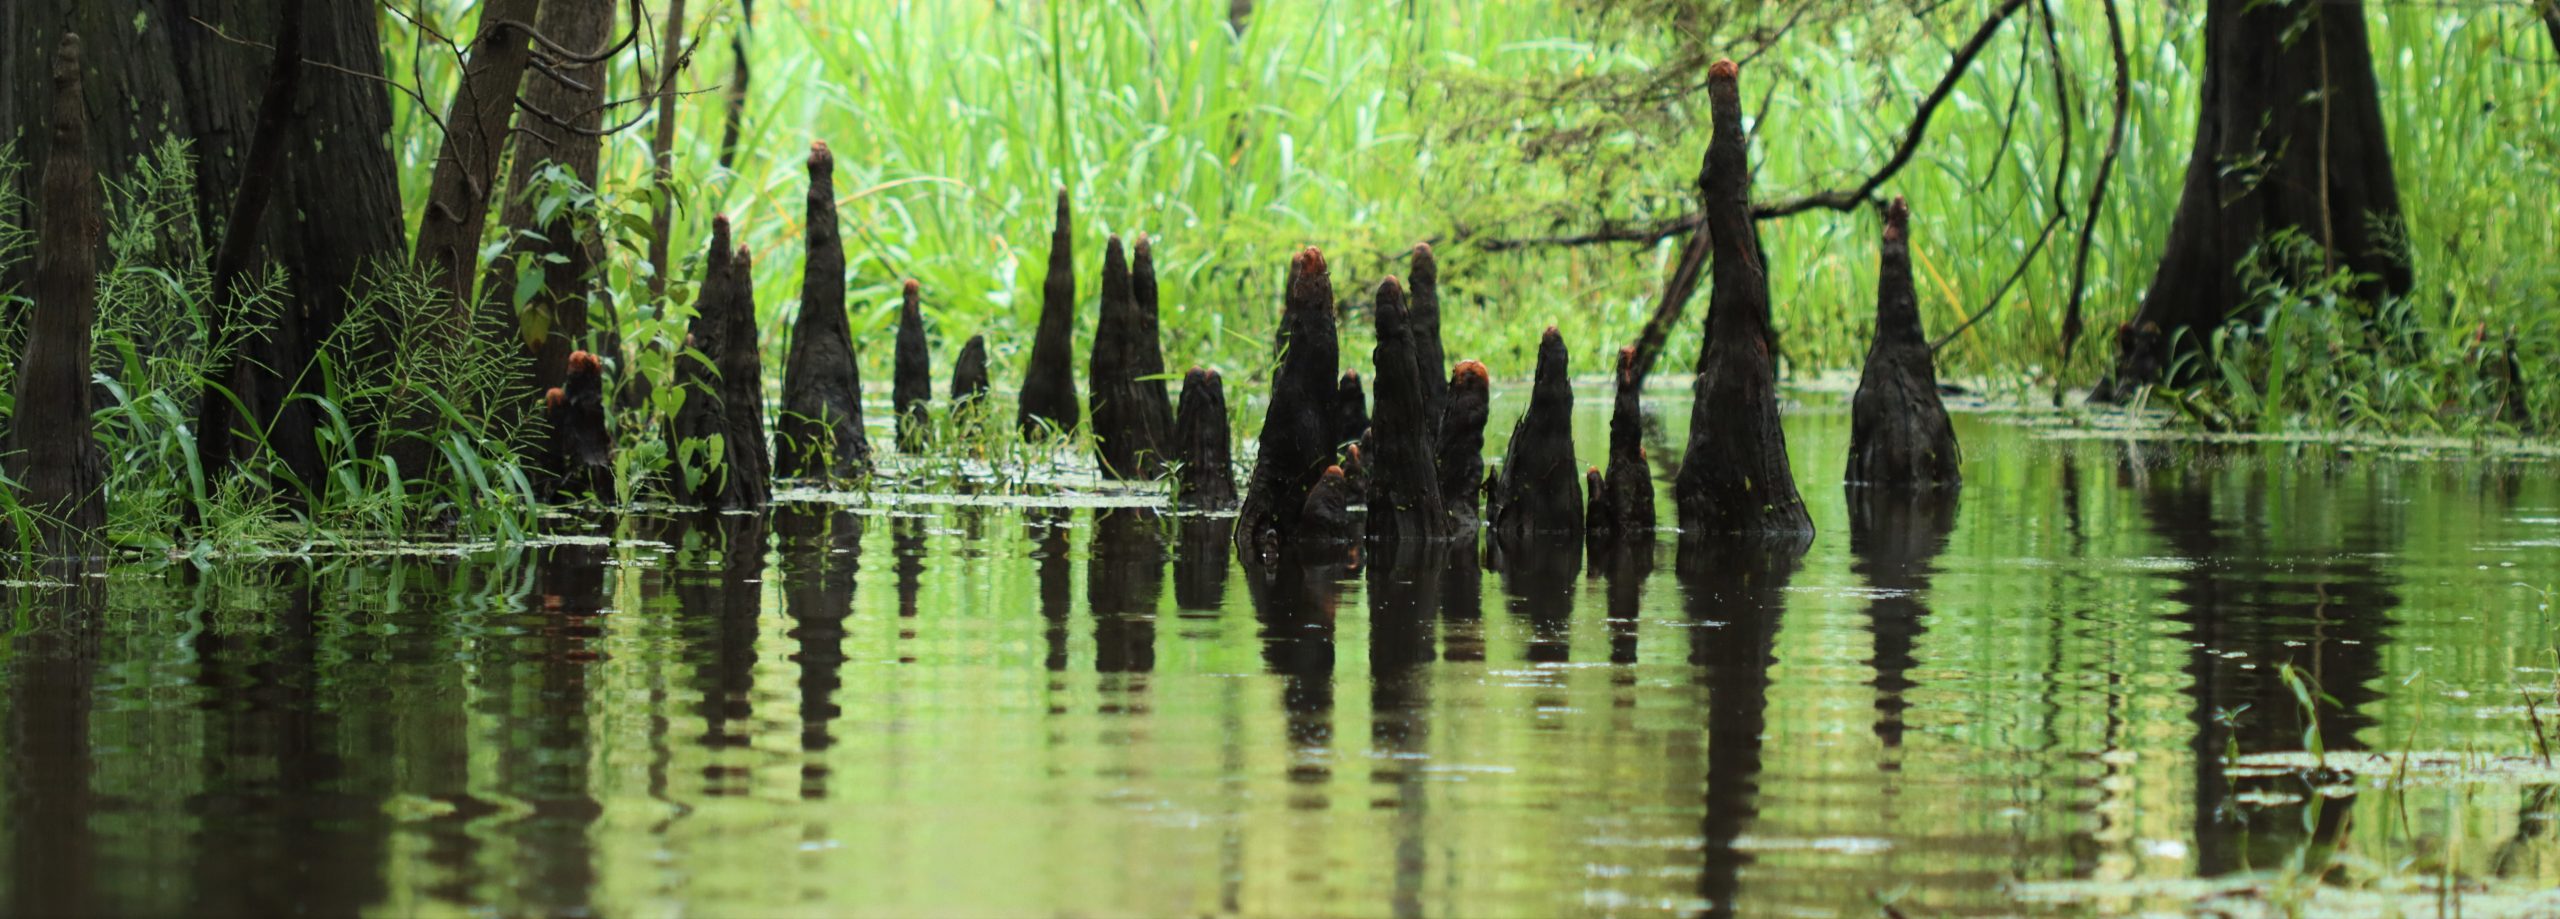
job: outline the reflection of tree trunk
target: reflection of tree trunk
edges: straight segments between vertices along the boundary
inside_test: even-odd
[[[1098,509],[1087,561],[1086,594],[1096,642],[1095,672],[1109,674],[1147,674],[1155,668],[1155,617],[1163,586],[1165,554],[1158,513],[1144,508]],[[1130,689],[1144,689],[1143,676],[1123,684]]]
[[[1040,614],[1044,622],[1045,667],[1052,675],[1052,686],[1058,685],[1056,675],[1066,670],[1068,661],[1071,574],[1067,533],[1070,522],[1070,512],[1061,508],[1032,508],[1025,511],[1026,540],[1033,545],[1033,558],[1036,562]]]
[[[1428,751],[1430,720],[1427,667],[1434,660],[1434,626],[1439,613],[1441,574],[1453,561],[1452,547],[1447,541],[1382,543],[1368,573],[1370,644],[1372,780],[1393,785],[1395,798],[1392,912],[1403,917],[1423,914],[1422,893],[1428,862],[1429,795],[1419,757]],[[1463,553],[1454,553],[1460,564],[1473,564]]]
[[[537,641],[523,642],[516,653],[499,656],[502,678],[530,677],[533,691],[491,693],[500,702],[499,723],[515,728],[499,752],[503,784],[530,809],[528,814],[510,825],[519,837],[520,876],[514,887],[523,898],[517,908],[529,914],[566,915],[588,912],[599,873],[588,837],[604,809],[590,787],[590,674],[600,655],[589,644],[603,638],[602,610],[608,605],[607,546],[583,545],[544,548],[536,573],[536,588],[523,615],[541,618]]]
[[[1335,627],[1341,577],[1349,571],[1345,557],[1328,548],[1292,548],[1268,564],[1247,558],[1248,590],[1263,633],[1263,657],[1270,671],[1284,678],[1282,703],[1287,719],[1286,733],[1292,752],[1291,779],[1298,782],[1321,783],[1332,775],[1325,751],[1333,749],[1332,718],[1334,703]]]
[[[1583,553],[1569,545],[1541,545],[1538,540],[1560,544],[1561,539],[1523,535],[1515,539],[1500,535],[1491,537],[1504,591],[1511,599],[1511,610],[1529,624],[1528,661],[1534,663],[1562,663],[1570,660],[1570,638],[1574,597],[1583,562]]]
[[[2189,470],[2157,470],[2141,498],[2145,517],[2162,542],[2189,564],[2168,596],[2184,608],[2172,618],[2188,627],[2196,780],[2195,839],[2199,870],[2208,875],[2276,863],[2302,840],[2301,805],[2244,808],[2232,799],[2240,789],[2223,775],[2225,755],[2304,749],[2302,706],[2280,677],[2281,664],[2291,664],[2338,702],[2320,705],[2314,719],[2327,750],[2362,749],[2359,731],[2373,721],[2362,709],[2381,695],[2371,685],[2380,678],[2388,615],[2398,604],[2395,577],[2375,566],[2374,557],[2391,548],[2392,520],[2377,505],[2341,526],[2289,526],[2263,518],[2271,504],[2262,480],[2243,482],[2247,518],[2235,522],[2217,513],[2216,484]],[[2353,804],[2351,798],[2325,802],[2313,840],[2330,841]],[[2290,545],[2276,541],[2283,535],[2340,532],[2339,545]],[[2286,779],[2282,791],[2303,792],[2297,781]]]
[[[81,586],[62,598],[47,598],[42,607],[57,610],[14,638],[10,658],[5,748],[11,757],[4,784],[11,883],[0,910],[10,915],[95,915],[114,911],[97,890],[97,838],[89,823],[102,802],[92,788],[91,716],[99,645],[98,626],[103,597],[101,583],[80,577]]]
[[[692,564],[676,575],[684,660],[693,665],[700,699],[696,711],[705,721],[704,745],[716,750],[746,747],[753,739],[745,732],[753,717],[752,703],[761,607],[761,574],[766,541],[766,521],[762,515],[702,514],[689,538],[702,540]],[[743,766],[707,766],[711,794],[743,793],[747,772]]]
[[[1679,566],[1692,627],[1689,663],[1700,670],[1710,696],[1707,719],[1707,774],[1702,828],[1704,866],[1697,885],[1709,916],[1741,915],[1736,905],[1743,867],[1752,859],[1734,844],[1757,816],[1757,794],[1774,644],[1784,607],[1786,586],[1799,566],[1794,547],[1772,549],[1754,542],[1701,543],[1684,539]]]
[[[2324,260],[2295,273],[2319,273],[2342,268],[2373,276],[2355,292],[2367,299],[2409,292],[2413,280],[2400,224],[2401,210],[2370,54],[2363,2],[2263,3],[2256,0],[2209,0],[2204,24],[2205,64],[2201,106],[2185,183],[2154,280],[2134,318],[2119,332],[2115,384],[2126,387],[2158,380],[2177,350],[2193,348],[2244,305],[2247,295],[2239,270],[2242,260],[2270,235],[2291,228],[2315,245]]]

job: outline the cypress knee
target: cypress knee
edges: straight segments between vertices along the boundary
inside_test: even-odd
[[[1195,367],[1185,377],[1175,435],[1175,454],[1178,461],[1174,490],[1176,502],[1182,507],[1205,510],[1223,510],[1236,505],[1236,490],[1231,455],[1228,411],[1220,375],[1215,370]]]
[[[24,507],[38,515],[34,545],[17,547],[50,555],[83,555],[106,525],[103,500],[104,456],[92,436],[91,332],[95,322],[97,274],[95,259],[100,223],[97,182],[91,159],[79,36],[64,32],[52,68],[51,148],[39,180],[35,300],[13,395],[17,413],[9,433],[10,467],[24,493]]]
[[[982,401],[991,388],[988,367],[987,351],[983,335],[973,335],[964,345],[955,361],[950,396],[955,405],[954,412],[959,411],[961,407],[975,404]]]
[[[1448,366],[1441,336],[1441,321],[1436,258],[1430,245],[1425,243],[1414,247],[1410,274],[1409,325],[1414,343],[1415,364],[1422,370],[1426,412],[1436,438],[1440,418],[1447,408],[1450,382],[1441,376],[1442,369]]]
[[[1259,439],[1259,450],[1236,525],[1235,538],[1239,548],[1266,555],[1297,534],[1307,495],[1334,460],[1334,386],[1339,357],[1334,296],[1325,260],[1312,246],[1293,257],[1284,303],[1282,334],[1285,343]]]
[[[1595,466],[1585,470],[1584,481],[1586,497],[1584,530],[1587,546],[1596,553],[1606,544],[1615,544],[1618,533],[1618,528],[1612,514],[1614,498],[1608,483],[1599,467]]]
[[[911,451],[923,449],[930,441],[930,349],[922,319],[920,283],[910,278],[904,284],[895,354],[893,380],[893,408],[896,413],[896,434],[901,449]]]
[[[1461,534],[1472,532],[1480,523],[1480,496],[1484,490],[1483,431],[1489,417],[1489,375],[1483,363],[1468,359],[1457,364],[1448,383],[1448,402],[1439,427],[1435,462],[1442,499]]]
[[[1071,215],[1067,193],[1062,189],[1058,195],[1047,272],[1043,287],[1042,308],[1018,402],[1017,424],[1025,440],[1043,438],[1053,431],[1061,435],[1073,433],[1079,425],[1081,406],[1072,373],[1072,345],[1075,299],[1072,258]]]
[[[681,465],[689,466],[684,494],[689,501],[719,510],[762,506],[770,495],[761,410],[761,362],[756,350],[751,282],[746,251],[730,249],[731,229],[726,217],[715,219],[705,277],[697,298],[697,313],[689,326],[689,349],[677,361],[676,382],[686,393],[672,423]],[[714,456],[687,452],[705,450],[716,436],[723,448]]]
[[[1584,525],[1584,505],[1578,464],[1571,431],[1572,393],[1565,345],[1558,330],[1550,325],[1542,336],[1529,407],[1515,427],[1504,456],[1493,528],[1498,536],[1515,539],[1532,534],[1580,534]]]
[[[1424,377],[1437,378],[1437,371],[1427,374],[1420,368],[1418,335],[1401,285],[1392,277],[1380,282],[1373,314],[1377,338],[1373,353],[1376,413],[1368,441],[1366,489],[1369,533],[1382,540],[1447,538],[1456,532],[1456,523],[1442,501],[1431,433],[1432,423]]]
[[[601,361],[593,354],[579,349],[567,357],[564,385],[548,390],[549,417],[555,460],[552,467],[561,471],[550,489],[552,496],[585,495],[599,497],[613,497],[613,442],[606,425],[604,384]]]
[[[801,304],[784,377],[782,413],[776,423],[775,475],[787,478],[849,478],[867,473],[871,466],[871,449],[861,415],[861,382],[845,308],[845,260],[835,202],[832,153],[823,142],[812,144],[808,165],[807,243]]]
[[[1345,370],[1337,383],[1333,401],[1334,446],[1356,443],[1364,438],[1369,428],[1367,400],[1362,381],[1356,370]]]
[[[1291,536],[1291,540],[1326,542],[1356,540],[1361,535],[1349,509],[1357,494],[1344,469],[1337,465],[1327,467],[1306,495],[1300,511],[1298,528]]]
[[[1650,541],[1657,526],[1651,468],[1643,444],[1642,379],[1637,372],[1635,348],[1629,347],[1620,350],[1615,377],[1615,396],[1610,424],[1610,444],[1605,479],[1607,501],[1594,505],[1593,516],[1607,516],[1609,537],[1624,541]]]
[[[1703,357],[1695,383],[1689,444],[1674,487],[1682,528],[1692,539],[1714,534],[1810,536],[1813,525],[1793,480],[1778,410],[1774,363],[1769,346],[1769,290],[1750,209],[1747,143],[1743,133],[1737,66],[1721,60],[1710,68],[1709,87],[1713,126],[1702,189],[1713,246],[1710,257],[1713,282]]]
[[[1106,244],[1102,278],[1101,307],[1089,369],[1090,412],[1098,459],[1105,475],[1117,479],[1151,478],[1159,473],[1173,433],[1174,414],[1161,379],[1162,358],[1152,318],[1142,313],[1120,238],[1113,235]],[[1142,236],[1138,247],[1142,253],[1149,249]]]
[[[1851,486],[1908,487],[1957,486],[1960,482],[1960,451],[1938,389],[1932,353],[1921,326],[1911,272],[1907,205],[1898,196],[1885,206],[1875,325],[1860,384],[1853,400],[1852,438],[1844,481]]]

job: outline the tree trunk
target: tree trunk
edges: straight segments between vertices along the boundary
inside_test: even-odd
[[[861,381],[845,308],[845,260],[835,200],[833,155],[824,143],[813,143],[808,163],[810,181],[806,204],[806,253],[801,303],[785,370],[782,413],[776,424],[777,453],[775,475],[787,478],[850,479],[871,469],[871,448],[861,415]]]
[[[17,143],[16,154],[26,166],[18,175],[17,195],[40,208],[39,181],[50,161],[54,62],[65,33],[83,37],[82,80],[85,87],[85,124],[113,128],[94,131],[86,142],[91,173],[101,185],[123,179],[141,158],[168,137],[187,135],[187,112],[170,43],[180,27],[194,28],[159,7],[168,0],[150,0],[137,12],[135,4],[81,0],[0,0],[0,97],[0,144]],[[31,260],[20,262],[0,278],[0,291],[31,292],[38,268]],[[105,242],[102,235],[94,239],[95,256],[103,265]],[[246,107],[256,98],[254,87],[235,104]],[[261,74],[265,57],[253,49],[245,49],[257,62]],[[261,27],[276,20],[272,14],[257,20]]]
[[[1743,132],[1737,68],[1729,60],[1710,67],[1709,90],[1714,125],[1703,184],[1708,216],[1701,232],[1712,231],[1712,286],[1705,345],[1695,383],[1689,445],[1674,488],[1685,538],[1693,540],[1713,535],[1778,536],[1809,543],[1812,523],[1793,480],[1778,408],[1769,330],[1770,302],[1765,266],[1751,215],[1747,140]]]
[[[523,92],[526,104],[545,115],[526,114],[526,129],[519,132],[500,222],[511,235],[511,253],[492,264],[484,307],[491,323],[519,330],[532,358],[522,390],[529,406],[532,395],[569,384],[571,353],[619,355],[619,341],[614,329],[590,330],[590,295],[597,289],[605,253],[596,215],[571,201],[538,225],[543,170],[555,166],[564,170],[583,187],[592,190],[599,176],[607,69],[602,65],[562,61],[557,75],[528,71]],[[607,46],[618,18],[616,0],[547,0],[537,27],[559,45],[582,52]],[[572,457],[555,452],[541,458],[545,473],[564,476],[578,465]],[[521,305],[513,300],[523,271],[529,268],[540,271],[539,285]]]
[[[2253,249],[2281,231],[2297,231],[2322,253],[2322,265],[2268,263],[2298,282],[2341,268],[2367,277],[2352,292],[2368,301],[2409,292],[2412,276],[2401,225],[2401,210],[2372,66],[2362,1],[2277,4],[2240,0],[2212,0],[2207,7],[2201,108],[2182,196],[2154,279],[2136,315],[2119,329],[2115,374],[2100,396],[2120,396],[2140,385],[2160,380],[2177,355],[2205,345],[2214,331],[2244,308],[2248,296],[2238,266]]]
[[[82,41],[76,33],[63,33],[53,59],[51,129],[37,206],[37,265],[33,312],[13,394],[17,422],[8,440],[10,472],[23,492],[23,505],[38,516],[32,533],[17,533],[19,550],[49,555],[84,555],[104,528],[104,458],[92,435],[91,331],[96,319],[96,242],[101,226],[98,179],[89,151],[89,114],[84,97]]]
[[[1071,214],[1068,194],[1062,189],[1058,194],[1046,277],[1043,286],[1042,307],[1023,384],[1019,393],[1017,423],[1025,441],[1073,433],[1079,425],[1082,406],[1072,377],[1072,347],[1076,293],[1073,275]]]
[[[1961,483],[1960,450],[1938,390],[1933,355],[1922,330],[1912,278],[1907,206],[1897,197],[1885,208],[1875,326],[1860,383],[1853,400],[1852,439],[1844,481],[1850,485],[1895,488],[1953,487]]]
[[[289,112],[300,92],[306,15],[302,0],[286,0],[277,18],[275,50],[250,141],[239,168],[241,173],[212,263],[214,309],[206,319],[214,342],[233,340],[226,327],[240,307],[236,291],[249,272],[261,226],[278,181],[286,146]],[[269,398],[281,399],[286,384],[271,368],[283,368],[288,346],[277,334],[286,310],[278,310],[273,318],[264,317],[230,354],[208,355],[215,369],[202,394],[196,431],[199,467],[207,478],[206,491],[211,493],[232,462],[255,451],[265,422],[277,413]],[[185,513],[190,526],[201,524],[201,502],[189,501]],[[243,408],[250,424],[242,425],[234,407]]]
[[[539,20],[544,0],[494,0],[482,8],[478,33],[470,44],[461,79],[444,117],[446,135],[436,161],[413,258],[447,296],[454,336],[467,334],[479,272],[479,246],[513,124],[517,94],[531,58],[531,38],[520,25]]]

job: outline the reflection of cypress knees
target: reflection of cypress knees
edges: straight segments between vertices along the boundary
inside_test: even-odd
[[[1375,310],[1376,343],[1373,350],[1376,414],[1370,433],[1366,488],[1369,532],[1381,539],[1441,539],[1453,535],[1457,525],[1442,501],[1431,433],[1433,426],[1424,379],[1437,379],[1436,368],[1426,373],[1419,364],[1418,333],[1402,287],[1393,277],[1383,280],[1377,290]]]
[[[1514,429],[1503,460],[1497,510],[1490,512],[1496,535],[1513,538],[1533,533],[1580,533],[1584,524],[1584,504],[1571,428],[1572,394],[1565,343],[1552,325],[1542,335],[1530,404]]]
[[[930,433],[930,349],[922,319],[920,284],[913,278],[904,283],[893,375],[893,407],[896,414],[896,434],[901,449],[913,451],[926,446]]]
[[[1221,377],[1215,370],[1195,367],[1186,374],[1175,428],[1174,451],[1179,464],[1175,477],[1174,492],[1177,503],[1184,507],[1220,511],[1236,504],[1236,492],[1232,464],[1228,413]]]
[[[1355,443],[1365,438],[1369,425],[1366,396],[1361,378],[1356,370],[1345,370],[1337,383],[1332,405],[1333,429],[1333,446]]]
[[[1462,534],[1470,532],[1479,524],[1479,499],[1485,477],[1483,455],[1483,431],[1489,416],[1489,375],[1484,365],[1474,360],[1460,361],[1449,379],[1447,405],[1438,430],[1436,464],[1442,501]]]
[[[1019,395],[1017,422],[1025,439],[1043,437],[1051,427],[1061,434],[1072,433],[1079,425],[1081,405],[1072,376],[1072,341],[1075,301],[1072,256],[1071,217],[1068,196],[1063,189],[1058,194],[1047,275],[1043,287],[1042,308],[1024,380]]]
[[[1712,239],[1712,286],[1705,348],[1694,386],[1690,439],[1674,488],[1682,528],[1693,538],[1709,534],[1810,534],[1813,526],[1792,478],[1777,403],[1775,369],[1768,343],[1770,305],[1765,269],[1759,260],[1760,247],[1750,213],[1747,150],[1735,64],[1723,60],[1710,67],[1709,86],[1714,121],[1703,190]]]
[[[987,353],[983,335],[973,335],[964,345],[955,362],[950,394],[954,407],[955,414],[963,408],[981,401],[990,390]]]
[[[95,249],[100,220],[96,181],[90,158],[79,36],[65,31],[54,63],[51,148],[40,178],[35,299],[14,394],[17,415],[9,433],[12,473],[23,490],[24,506],[40,515],[36,546],[19,546],[54,554],[69,553],[104,528],[103,456],[92,436],[91,330],[95,320],[97,279]]]
[[[1414,362],[1421,371],[1423,387],[1426,395],[1425,408],[1436,438],[1440,419],[1448,404],[1449,381],[1440,376],[1443,368],[1448,367],[1441,337],[1441,324],[1436,259],[1430,246],[1426,243],[1417,245],[1413,251],[1410,275],[1409,325],[1414,343]]]
[[[1334,386],[1339,358],[1334,297],[1325,260],[1312,246],[1293,258],[1285,297],[1281,333],[1284,346],[1259,441],[1259,452],[1234,532],[1239,546],[1268,555],[1281,541],[1298,536],[1299,517],[1309,492],[1334,459]]]
[[[1299,514],[1299,528],[1291,537],[1303,540],[1333,541],[1358,539],[1360,535],[1349,511],[1357,493],[1343,468],[1338,466],[1327,466],[1307,493]]]
[[[673,421],[673,439],[681,453],[688,442],[708,443],[715,436],[722,440],[722,453],[716,457],[696,457],[691,463],[717,462],[717,469],[697,467],[701,476],[685,496],[702,505],[722,509],[761,506],[770,496],[761,410],[761,362],[757,350],[748,259],[744,249],[730,250],[730,222],[723,216],[715,220],[704,280],[697,295],[697,313],[689,327],[689,351],[677,360],[675,380],[686,392]]]
[[[776,421],[776,476],[842,478],[867,473],[871,464],[871,449],[861,416],[861,383],[845,309],[845,261],[835,202],[832,151],[822,142],[812,144],[808,165],[810,181],[807,199],[807,246],[801,304],[784,377],[782,414]]]
[[[581,349],[568,355],[564,385],[548,391],[549,417],[554,453],[552,467],[561,471],[551,490],[554,495],[583,494],[612,497],[612,439],[606,427],[602,362],[594,355]]]
[[[1908,208],[1900,197],[1885,207],[1876,319],[1873,338],[1853,404],[1852,440],[1844,481],[1852,485],[1905,486],[1953,486],[1960,483],[1960,450],[1938,389],[1931,350],[1923,334],[1912,279],[1908,240]]]
[[[1105,476],[1121,479],[1148,478],[1159,473],[1173,435],[1174,414],[1162,380],[1163,363],[1152,310],[1152,282],[1147,304],[1139,303],[1119,237],[1113,235],[1107,242],[1102,275],[1101,308],[1089,367],[1090,413],[1098,458]],[[1150,250],[1143,236],[1138,245],[1141,254]]]
[[[1643,445],[1643,415],[1641,401],[1641,381],[1635,373],[1635,348],[1628,347],[1619,352],[1615,382],[1615,398],[1610,424],[1610,444],[1607,469],[1601,488],[1592,490],[1592,503],[1587,516],[1593,540],[1650,541],[1657,526],[1650,466]]]

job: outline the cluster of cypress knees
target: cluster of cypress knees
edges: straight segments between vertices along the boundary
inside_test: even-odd
[[[1553,326],[1541,338],[1531,397],[1498,468],[1488,475],[1482,455],[1491,381],[1483,363],[1461,360],[1443,378],[1437,264],[1427,244],[1411,252],[1410,285],[1389,276],[1374,291],[1375,341],[1367,393],[1357,370],[1341,372],[1335,292],[1322,253],[1309,247],[1291,259],[1278,344],[1280,356],[1254,465],[1238,502],[1222,377],[1201,367],[1185,374],[1178,410],[1166,391],[1151,243],[1143,235],[1126,251],[1116,235],[1105,244],[1099,316],[1086,385],[1100,471],[1115,479],[1171,478],[1179,506],[1237,512],[1232,539],[1241,553],[1270,559],[1292,544],[1458,539],[1488,528],[1503,545],[1551,536],[1587,539],[1595,546],[1651,540],[1656,530],[1654,481],[1642,441],[1641,393],[1632,348],[1620,351],[1606,467],[1581,468],[1574,451],[1567,346]],[[808,258],[803,300],[783,379],[781,411],[768,457],[747,250],[733,249],[726,218],[715,222],[698,308],[675,382],[686,390],[669,434],[721,446],[720,474],[700,478],[688,499],[730,509],[767,502],[773,478],[858,476],[874,459],[860,416],[861,386],[844,309],[843,260],[828,148],[817,143],[809,160]],[[1735,65],[1723,61],[1710,69],[1713,130],[1703,182],[1714,282],[1694,390],[1689,440],[1672,487],[1681,530],[1686,535],[1809,541],[1813,526],[1793,479],[1779,416],[1767,281],[1749,203],[1749,175]],[[1957,486],[1959,456],[1919,320],[1910,267],[1907,208],[1899,198],[1885,205],[1876,327],[1854,408],[1847,483],[1879,493],[1923,492]],[[1071,351],[1075,291],[1068,197],[1060,192],[1037,332],[1021,390],[1017,422],[1027,439],[1074,431],[1081,419]],[[574,354],[567,384],[549,393],[557,460],[591,488],[611,468],[599,360]],[[917,283],[906,283],[894,361],[893,404],[901,447],[916,449],[930,440],[930,360]],[[956,411],[968,411],[988,393],[985,341],[972,337],[956,362],[950,393]]]

